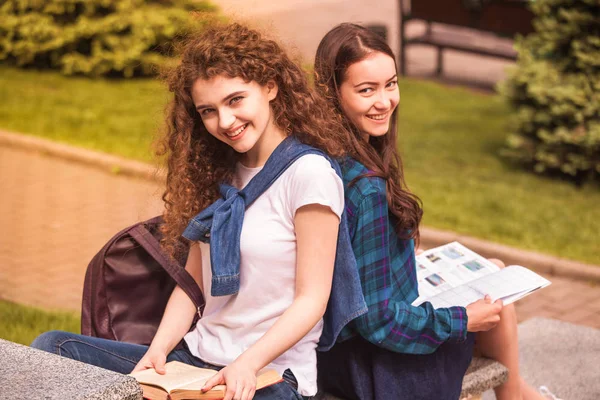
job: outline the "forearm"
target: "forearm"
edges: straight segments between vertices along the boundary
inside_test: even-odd
[[[390,220],[386,194],[382,190],[364,197],[356,213],[353,243],[353,249],[357,257],[357,264],[368,312],[354,321],[353,326],[362,337],[376,345],[398,353],[426,354],[434,352],[441,344],[449,340],[464,340],[466,336],[466,314],[464,308],[434,309],[429,302],[414,308],[407,299],[418,297],[418,284],[415,278],[416,264],[413,240],[404,240],[397,235]]]
[[[193,321],[194,316],[197,311],[195,306],[187,294],[177,285],[173,291],[168,302],[162,319],[156,334],[152,342],[151,347],[167,354],[174,348],[188,331]],[[200,249],[197,243],[193,243],[190,247],[185,268],[199,285],[201,285],[202,279],[202,265]]]
[[[440,345],[447,341],[460,341],[466,339],[466,328],[467,318],[464,308],[458,307],[435,309],[428,303],[418,307],[414,307],[407,303],[391,299],[384,305],[370,305],[368,313],[356,320],[355,325],[359,334],[369,341],[379,346],[398,353],[427,354],[434,352]],[[389,316],[389,318],[381,318],[382,315]]]
[[[193,321],[196,309],[193,303],[186,293],[178,286],[176,286],[169,300],[162,319],[156,334],[151,344],[151,347],[167,354],[171,352],[188,331]]]
[[[256,371],[260,370],[270,363],[294,345],[307,334],[321,319],[325,311],[328,297],[317,299],[310,296],[299,296],[294,299],[292,304],[281,316],[276,322],[257,342],[238,357],[237,361],[249,364]]]

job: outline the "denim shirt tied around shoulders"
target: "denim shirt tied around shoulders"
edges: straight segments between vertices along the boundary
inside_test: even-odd
[[[260,172],[241,190],[227,184],[220,184],[221,198],[191,219],[182,236],[193,241],[200,241],[210,244],[210,254],[212,275],[211,296],[221,296],[237,294],[240,286],[240,238],[245,210],[290,166],[300,157],[309,154],[317,154],[326,158],[339,177],[342,178],[339,164],[322,151],[301,143],[294,136],[289,136],[275,149]],[[363,295],[356,261],[351,244],[348,228],[345,207],[339,228],[331,294],[324,317],[324,326],[317,350],[326,351],[333,346],[342,328],[354,319],[367,311],[366,303]]]

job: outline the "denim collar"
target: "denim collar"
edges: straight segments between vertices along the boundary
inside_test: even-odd
[[[301,143],[292,135],[283,140],[270,156],[262,170],[241,190],[227,184],[220,184],[221,198],[191,219],[182,236],[190,240],[210,243],[210,252],[212,275],[211,296],[235,295],[239,290],[240,282],[240,237],[245,211],[257,198],[273,184],[281,174],[299,158],[308,154],[319,154],[327,159],[338,175],[342,179],[341,170],[337,162],[318,149]],[[340,223],[331,296],[324,319],[324,328],[319,345],[320,349],[327,350],[333,345],[341,329],[354,318],[365,313],[367,309],[361,286],[355,257],[351,246],[345,210]]]

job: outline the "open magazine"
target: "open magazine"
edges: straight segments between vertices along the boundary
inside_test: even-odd
[[[444,308],[454,306],[461,306],[465,307],[489,294],[493,300],[502,299],[505,304],[509,304],[528,295],[537,290],[550,285],[551,282],[525,267],[513,265],[501,269],[493,263],[457,242],[453,242],[426,251],[416,257],[416,265],[419,296],[411,305],[417,306],[425,302],[430,302],[434,308]]]

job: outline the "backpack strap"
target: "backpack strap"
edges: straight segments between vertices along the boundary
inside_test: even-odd
[[[129,231],[130,235],[162,266],[189,297],[192,301],[200,314],[204,306],[204,302],[202,294],[198,285],[189,272],[167,257],[160,248],[160,244],[154,238],[150,231],[146,228],[144,224],[138,224]]]

